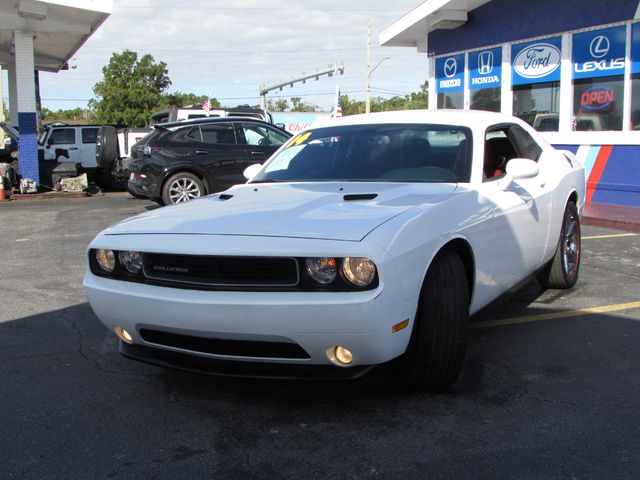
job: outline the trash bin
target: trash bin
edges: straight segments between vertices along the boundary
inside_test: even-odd
[[[61,190],[60,181],[64,178],[72,178],[78,176],[78,172],[77,165],[71,162],[62,162],[53,168],[51,175],[51,184],[55,190]]]

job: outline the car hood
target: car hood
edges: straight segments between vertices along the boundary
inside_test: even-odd
[[[6,133],[16,142],[17,142],[19,138],[19,134],[17,130],[11,126],[3,122],[0,122],[0,129],[1,129]]]
[[[444,201],[456,190],[456,184],[325,183],[263,184],[258,183],[236,186],[220,194],[216,194],[186,203],[157,209],[123,221],[104,231],[104,235],[141,234],[186,234],[259,236],[305,238],[350,241],[359,241],[378,226],[418,205],[434,205]]]

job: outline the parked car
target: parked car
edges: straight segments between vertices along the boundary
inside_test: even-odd
[[[240,106],[232,108],[216,108],[205,111],[200,104],[181,107],[174,107],[154,113],[151,117],[149,124],[151,126],[158,124],[178,122],[188,120],[203,118],[232,117],[245,117],[254,118],[272,123],[272,117],[267,111],[247,105]]]
[[[167,124],[154,125],[154,131],[136,144],[132,150],[133,156],[132,169],[127,188],[134,194],[152,199],[161,204],[172,204],[186,201],[211,193],[221,191],[235,184],[244,182],[243,171],[248,165],[265,161],[292,135],[266,122],[249,118],[205,118]]]
[[[548,288],[570,288],[577,282],[580,259],[580,217],[585,204],[585,170],[571,153],[554,150],[535,130],[519,119],[489,112],[439,111],[412,111],[345,117],[295,136],[262,167],[254,165],[247,169],[248,183],[199,200],[142,214],[110,227],[96,237],[88,247],[88,268],[84,281],[87,297],[98,318],[120,338],[120,352],[127,357],[161,365],[212,373],[281,376],[355,377],[377,365],[394,360],[407,383],[424,388],[445,388],[455,382],[463,365],[468,318],[475,312],[534,274]]]

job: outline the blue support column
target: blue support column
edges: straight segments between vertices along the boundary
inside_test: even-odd
[[[24,178],[30,178],[36,181],[39,186],[40,184],[38,158],[37,131],[37,116],[35,112],[20,112],[19,115],[19,159],[20,175]]]

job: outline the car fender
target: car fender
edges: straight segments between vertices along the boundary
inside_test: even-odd
[[[464,213],[463,204],[468,195],[457,195],[442,204],[427,208],[417,207],[399,215],[374,231],[373,236],[378,238],[378,245],[387,250],[397,272],[405,300],[418,298],[428,270],[437,254],[447,245],[453,241],[460,240],[466,243],[473,259],[473,250],[472,243],[465,233],[465,226],[473,221],[470,216]],[[438,225],[438,230],[432,227]],[[456,211],[457,215],[451,214]]]

